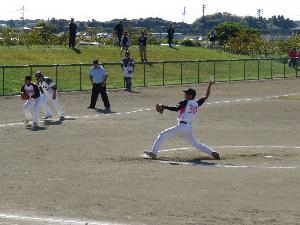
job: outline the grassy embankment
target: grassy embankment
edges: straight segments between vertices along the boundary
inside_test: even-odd
[[[181,47],[170,48],[166,46],[148,46],[147,49],[149,63],[144,65],[138,63],[133,77],[133,82],[135,86],[144,86],[144,70],[145,72],[145,85],[162,85],[164,80],[164,84],[175,84],[186,83],[197,83],[199,73],[199,82],[207,81],[214,73],[218,81],[229,80],[237,80],[244,79],[244,74],[246,79],[258,79],[258,73],[260,78],[269,78],[271,75],[275,77],[279,76],[283,76],[284,65],[277,61],[272,62],[272,72],[271,70],[271,61],[246,61],[244,73],[244,61],[238,61],[215,62],[211,61],[198,63],[194,62],[176,63],[150,63],[159,61],[202,60],[219,60],[242,59],[247,57],[227,53],[200,48],[179,46]],[[0,65],[37,65],[70,64],[90,64],[93,59],[97,58],[103,63],[120,62],[121,58],[119,54],[119,49],[113,46],[91,46],[81,47],[75,51],[66,47],[60,46],[34,46],[29,48],[25,46],[20,46],[10,47],[0,46]],[[38,66],[31,69],[27,67],[21,68],[5,68],[4,73],[4,94],[18,93],[23,81],[23,77],[38,70],[42,71],[57,81],[58,85],[61,90],[79,90],[81,84],[81,89],[89,89],[90,87],[88,76],[89,65],[80,66],[61,66],[57,67],[53,66]],[[110,75],[108,87],[122,87],[123,83],[122,73],[119,65],[106,65],[106,68]],[[133,59],[139,62],[139,54],[137,45],[130,48]],[[3,94],[3,69],[0,73],[0,93]],[[295,71],[286,67],[286,72],[287,76],[295,76]]]

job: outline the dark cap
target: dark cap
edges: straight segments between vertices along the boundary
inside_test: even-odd
[[[96,60],[93,60],[93,64],[99,64],[99,63],[98,59],[94,59]]]
[[[44,76],[42,75],[44,74],[40,71],[37,71],[35,75],[36,77],[36,78]]]
[[[25,76],[25,80],[30,80],[31,81],[32,80],[31,76]]]
[[[188,95],[192,96],[194,99],[196,95],[196,91],[194,89],[190,88],[186,90],[184,90],[182,91]]]

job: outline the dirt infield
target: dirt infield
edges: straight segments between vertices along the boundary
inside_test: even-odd
[[[0,97],[0,224],[10,225],[77,224],[108,224],[187,225],[270,224],[275,225],[300,224],[300,101],[300,79],[286,79],[216,84],[207,103],[202,106],[199,114],[193,124],[194,131],[201,142],[214,147],[221,155],[221,161],[213,160],[208,156],[192,148],[180,138],[173,138],[164,144],[158,160],[143,159],[142,154],[144,149],[149,150],[154,140],[160,131],[176,124],[176,113],[167,111],[162,116],[154,111],[154,104],[159,103],[173,105],[183,98],[181,90],[187,87],[179,86],[135,89],[137,93],[129,93],[118,90],[108,92],[113,112],[104,114],[102,102],[98,100],[98,110],[88,110],[90,93],[61,93],[61,102],[69,118],[61,123],[55,120],[50,121],[37,131],[26,130],[23,124],[22,101],[17,97]],[[198,90],[198,97],[206,92],[206,84],[192,86]]]

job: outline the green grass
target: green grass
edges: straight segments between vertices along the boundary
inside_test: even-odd
[[[171,63],[172,62],[161,63],[137,64],[133,79],[134,86],[168,85],[173,84],[205,82],[214,74],[217,81],[249,79],[259,79],[275,77],[283,77],[284,71],[284,64],[279,61],[260,61],[254,60],[245,62],[245,72],[244,69],[244,61],[212,61],[216,60],[242,59],[247,57],[222,52],[199,48],[182,46],[174,48],[170,48],[166,46],[147,46],[148,61],[153,62],[159,61],[204,60],[213,60],[204,62],[181,62]],[[0,69],[0,94],[9,94],[18,93],[23,81],[24,76],[30,74],[34,74],[36,70],[40,70],[54,79],[57,83],[60,90],[83,90],[90,89],[89,77],[88,76],[89,65],[93,59],[97,58],[103,63],[108,63],[113,62],[117,63],[121,61],[120,53],[119,49],[113,46],[90,46],[80,47],[78,52],[66,47],[58,46],[34,46],[29,48],[25,46],[19,46],[9,47],[0,46],[0,65],[16,66],[19,65],[45,65],[41,66],[18,68],[10,68]],[[110,75],[108,82],[109,87],[123,87],[123,76],[119,65],[104,65]],[[137,46],[132,46],[130,50],[133,58],[139,61],[139,54]],[[295,76],[295,70],[289,69],[286,65],[285,70],[286,76]],[[81,66],[53,66],[53,64],[89,64]]]

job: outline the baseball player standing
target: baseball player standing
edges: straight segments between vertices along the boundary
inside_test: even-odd
[[[52,117],[53,114],[50,109],[48,103],[50,100],[57,111],[59,116],[59,119],[62,120],[64,119],[64,112],[58,98],[58,94],[57,87],[54,81],[48,77],[44,77],[43,73],[39,71],[35,74],[37,80],[37,84],[43,94],[42,99],[42,105],[44,113],[44,119],[48,119]]]
[[[178,122],[177,126],[172,127],[165,130],[161,132],[154,143],[152,147],[152,152],[144,151],[144,153],[152,158],[156,158],[159,151],[160,146],[169,136],[179,135],[197,149],[210,155],[215,159],[219,160],[220,158],[219,153],[211,149],[207,146],[203,144],[198,142],[195,137],[192,130],[192,121],[198,112],[198,108],[209,98],[211,86],[214,84],[214,81],[210,81],[207,88],[206,95],[198,100],[199,101],[194,100],[196,95],[196,91],[191,88],[183,91],[185,94],[185,100],[181,101],[177,106],[171,107],[163,105],[159,105],[162,111],[161,112],[165,109],[178,112],[178,119],[177,117]]]
[[[121,63],[121,67],[124,74],[124,76],[126,87],[125,91],[131,92],[131,84],[132,86],[131,78],[135,67],[133,58],[130,57],[130,52],[128,51],[125,52],[125,56],[122,60]]]
[[[25,83],[22,87],[21,90],[22,94],[23,94],[27,95],[27,99],[23,107],[23,111],[26,118],[25,123],[25,125],[28,125],[30,120],[32,120],[33,124],[32,125],[32,129],[34,129],[38,127],[39,120],[38,120],[41,103],[41,98],[39,89],[37,85],[31,82],[31,76],[26,76],[25,79]],[[32,108],[32,113],[31,111]]]

